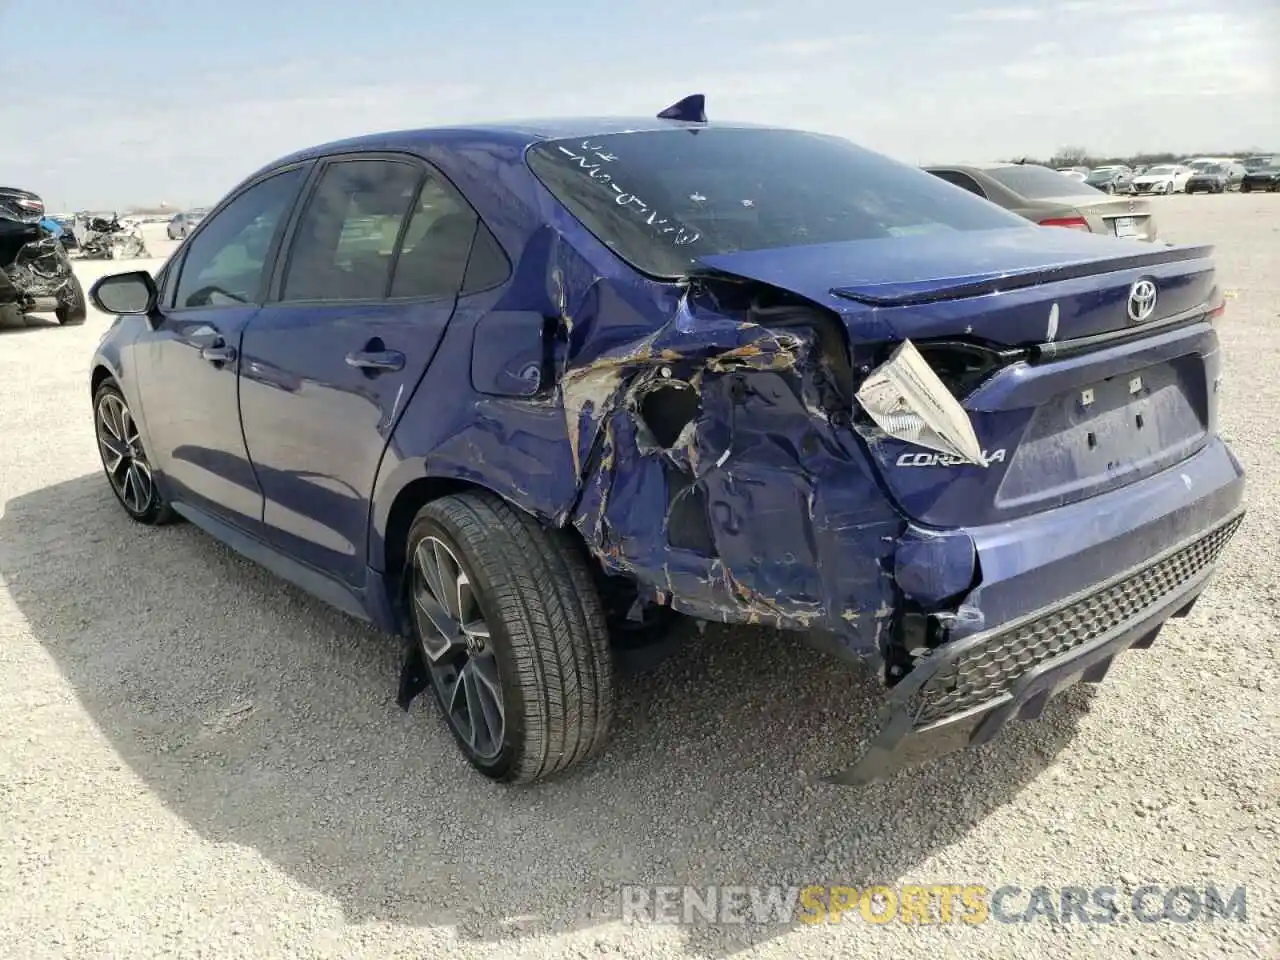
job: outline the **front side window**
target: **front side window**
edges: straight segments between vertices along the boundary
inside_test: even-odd
[[[283,301],[310,300],[364,300],[385,298],[400,228],[412,205],[422,173],[416,165],[392,160],[372,159],[334,162],[324,171],[297,225],[288,260],[281,296]]]
[[[764,129],[672,128],[538,142],[527,153],[528,167],[558,201],[603,243],[638,270],[663,279],[680,278],[701,257],[731,252],[933,233],[1004,229],[1028,226],[1024,219],[946,185],[924,171],[858,147],[842,138],[796,131]]]
[[[207,306],[223,306],[253,302],[257,298],[273,240],[283,217],[290,207],[301,185],[303,169],[295,168],[270,177],[248,188],[209,221],[203,230],[191,240],[182,265],[173,306],[178,309]]]

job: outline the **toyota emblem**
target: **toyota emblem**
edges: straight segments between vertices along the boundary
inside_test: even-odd
[[[1140,323],[1149,319],[1154,312],[1157,300],[1157,289],[1153,280],[1147,279],[1140,279],[1132,284],[1128,297],[1127,308],[1128,317],[1135,323]]]

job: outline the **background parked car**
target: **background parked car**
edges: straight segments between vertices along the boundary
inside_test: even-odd
[[[1246,158],[1242,161],[1242,165],[1247,172],[1267,167],[1276,158],[1271,155],[1258,155]]]
[[[977,166],[969,165],[930,166],[925,168],[931,173],[1044,226],[1055,226],[1126,238],[1156,240],[1157,232],[1148,201],[1130,198],[1111,198],[1084,182],[1075,181],[1050,168],[1032,164],[990,164]]]
[[[1131,192],[1133,173],[1127,166],[1119,165],[1109,165],[1094,168],[1085,180],[1086,184],[1108,194],[1126,193]]]
[[[1134,176],[1132,180],[1133,192],[1137,194],[1161,194],[1166,195],[1182,191],[1194,171],[1188,167],[1176,164],[1157,164]]]
[[[58,214],[49,218],[58,224],[61,229],[60,240],[65,250],[70,250],[75,249],[78,245],[73,229],[74,215]]]
[[[1074,180],[1082,182],[1085,181],[1090,171],[1088,167],[1068,167],[1064,168],[1059,168],[1055,171]]]
[[[1198,169],[1187,179],[1184,189],[1185,194],[1202,193],[1224,193],[1230,188],[1230,174],[1228,164],[1209,164]]]
[[[1234,160],[1225,164],[1227,169],[1228,185],[1228,189],[1238,189],[1249,171],[1241,161]]]
[[[19,188],[0,186],[0,325],[9,326],[22,322],[24,316],[35,313],[54,313],[60,325],[78,325],[85,321],[87,314],[86,298],[64,248],[50,226],[57,227],[47,218],[43,200],[38,194]]]
[[[201,221],[207,212],[207,208],[195,208],[188,211],[179,212],[169,222],[167,228],[167,234],[170,240],[184,239]]]
[[[1241,192],[1250,192],[1267,191],[1274,192],[1280,190],[1280,157],[1270,158],[1266,166],[1261,166],[1249,172],[1243,177],[1240,187]]]

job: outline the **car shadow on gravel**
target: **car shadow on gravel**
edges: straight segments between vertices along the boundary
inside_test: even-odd
[[[0,317],[0,337],[11,336],[26,333],[35,333],[45,330],[57,329],[61,326],[52,315],[48,317],[37,315],[26,315],[17,319]]]
[[[923,859],[958,840],[1035,778],[1070,741],[1089,697],[1080,687],[1054,702],[1040,721],[1016,725],[995,742],[863,789],[825,785],[814,778],[854,760],[870,735],[881,692],[877,681],[769,631],[716,628],[650,673],[622,679],[613,743],[599,761],[561,780],[518,790],[491,785],[466,767],[428,696],[405,714],[394,703],[400,658],[399,644],[289,588],[188,525],[149,530],[128,521],[97,474],[13,498],[0,516],[0,575],[35,635],[59,666],[91,718],[156,797],[208,841],[251,848],[304,885],[340,902],[349,920],[455,927],[459,936],[498,941],[587,929],[619,918],[621,884],[851,884],[940,881],[916,873]],[[787,930],[785,925],[701,925],[681,931],[689,951],[726,957]]]

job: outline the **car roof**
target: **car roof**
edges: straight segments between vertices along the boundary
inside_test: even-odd
[[[538,141],[676,129],[777,129],[764,125],[742,122],[694,122],[647,117],[581,117],[526,119],[425,128],[415,128],[375,133],[318,144],[295,152],[274,162],[271,166],[311,159],[337,153],[384,150],[393,145],[411,149],[464,143],[471,147],[489,145],[522,150]]]
[[[947,168],[965,170],[974,170],[979,171],[1027,166],[1039,166],[1035,164],[1021,164],[1008,161],[988,161],[986,162],[956,162],[927,164],[925,168]]]

